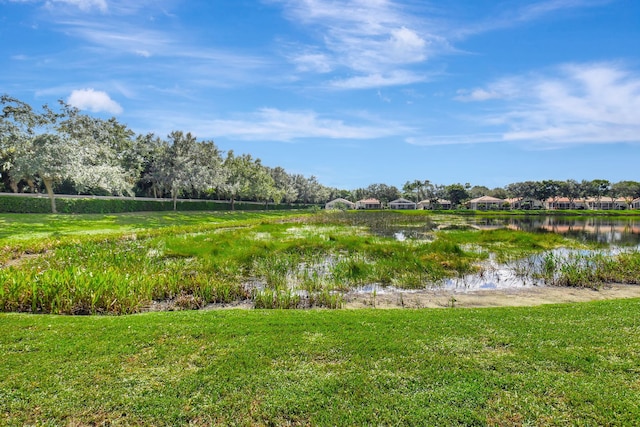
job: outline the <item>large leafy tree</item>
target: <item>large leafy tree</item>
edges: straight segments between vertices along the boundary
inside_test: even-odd
[[[183,193],[199,193],[211,191],[221,185],[224,179],[219,151],[213,142],[199,143],[191,133],[184,133],[180,131],[174,131],[168,135],[168,141],[161,141],[150,166],[146,179],[157,192],[169,194],[173,202],[173,209],[177,209],[177,198]]]
[[[491,191],[488,187],[484,186],[476,185],[469,189],[468,194],[469,192],[469,197],[474,198],[482,197],[483,196],[492,195]]]
[[[591,181],[583,180],[582,185],[585,196],[589,197],[593,197],[596,201],[596,206],[599,207],[601,206],[601,199],[606,196],[609,192],[611,183],[607,180],[603,179],[596,179]]]
[[[54,184],[68,179],[78,187],[99,187],[109,192],[122,194],[129,184],[122,178],[125,174],[122,167],[111,162],[112,152],[108,145],[103,145],[97,134],[105,131],[101,124],[81,115],[78,110],[61,103],[62,107],[60,111],[55,111],[45,105],[40,112],[35,111],[28,104],[5,95],[1,97],[2,115],[3,146],[11,148],[11,159],[4,164],[14,182],[23,179],[38,180],[43,183],[51,201],[52,212],[56,212]]]
[[[235,203],[238,199],[251,197],[252,189],[252,179],[253,175],[252,170],[254,161],[251,155],[246,155],[236,156],[234,152],[230,149],[224,161],[224,167],[228,172],[226,183],[224,187],[225,192],[229,197],[231,204],[231,209],[235,211]]]
[[[559,195],[567,198],[570,204],[570,208],[575,209],[575,200],[581,197],[582,193],[582,189],[581,184],[574,180],[570,179],[559,183]]]
[[[274,193],[273,201],[277,204],[283,201],[286,203],[294,202],[298,196],[298,192],[294,184],[293,178],[281,167],[269,168],[269,170],[274,182]]]
[[[300,174],[296,174],[292,176],[293,184],[298,194],[298,200],[301,202],[306,204],[311,203],[323,203],[329,200],[331,193],[330,189],[324,186],[318,182],[317,177],[313,176],[313,175],[308,178]]]
[[[372,197],[378,199],[383,203],[387,203],[401,197],[401,192],[397,187],[388,185],[383,183],[376,183],[368,186],[366,190],[368,197]]]
[[[70,139],[78,142],[91,154],[82,159],[87,163],[78,173],[83,174],[82,179],[75,178],[77,191],[88,192],[99,190],[104,190],[112,194],[121,195],[133,195],[132,189],[141,170],[141,157],[138,152],[133,132],[114,118],[107,120],[92,117],[82,114],[76,109],[61,102],[63,112],[58,127],[58,134],[65,135]]]
[[[469,194],[466,187],[461,184],[457,183],[458,184],[453,184],[446,186],[446,191],[448,199],[450,200],[453,206],[456,206],[465,200],[469,198]]]
[[[437,188],[438,186],[433,184],[428,180],[416,180],[412,181],[407,181],[403,186],[403,192],[405,197],[414,201],[419,202],[423,200],[429,200],[434,206],[437,202],[437,199],[443,195],[442,190]]]
[[[632,181],[621,181],[611,185],[611,189],[613,193],[624,199],[629,208],[631,204],[635,198],[640,197],[640,182]]]

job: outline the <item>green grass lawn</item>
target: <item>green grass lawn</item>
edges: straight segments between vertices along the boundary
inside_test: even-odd
[[[135,315],[78,317],[0,313],[0,425],[498,425],[637,425],[640,418],[640,300],[613,301],[523,308],[410,310],[246,310],[148,313]]]
[[[168,228],[205,227],[225,222],[259,220],[300,216],[300,212],[290,211],[233,212],[146,212],[110,214],[0,214],[0,244],[14,244],[21,241],[31,241],[45,239],[56,239],[67,236],[83,236],[120,234],[128,232],[163,229]]]

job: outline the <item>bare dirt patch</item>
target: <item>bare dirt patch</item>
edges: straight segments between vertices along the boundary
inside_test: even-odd
[[[30,259],[33,259],[38,257],[42,255],[38,253],[23,253],[16,257],[8,260],[3,264],[0,264],[0,268],[16,267],[20,265],[24,262]]]
[[[353,309],[362,308],[439,308],[456,307],[469,308],[515,306],[533,306],[545,304],[580,302],[627,298],[640,298],[640,286],[632,285],[611,284],[603,287],[599,290],[584,288],[556,287],[545,286],[498,290],[483,290],[463,292],[446,290],[429,290],[410,292],[393,292],[357,294],[353,293],[347,295],[345,307]]]
[[[640,285],[609,284],[598,290],[583,288],[540,286],[509,289],[464,291],[438,290],[403,291],[386,291],[375,294],[350,292],[346,294],[344,309],[360,309],[369,308],[388,309],[449,308],[471,308],[519,306],[534,306],[546,304],[568,303],[630,298],[640,298]],[[207,310],[215,310],[238,309],[248,310],[256,308],[251,300],[246,300],[225,304],[208,304],[203,307],[186,307],[173,300],[153,302],[141,311],[170,311],[196,309]]]

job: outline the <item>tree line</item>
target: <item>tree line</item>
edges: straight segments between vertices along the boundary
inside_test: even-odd
[[[633,181],[610,182],[606,180],[526,181],[492,189],[482,186],[458,183],[447,185],[435,184],[427,180],[407,181],[401,189],[382,183],[352,190],[341,189],[324,186],[314,177],[288,173],[281,167],[269,167],[249,154],[236,154],[231,150],[225,153],[211,140],[199,140],[189,132],[173,131],[165,138],[152,134],[137,134],[114,118],[106,120],[89,116],[62,101],[55,109],[45,105],[38,111],[19,99],[4,95],[0,99],[2,110],[0,117],[0,190],[7,192],[46,191],[51,201],[52,211],[56,211],[55,194],[120,195],[144,197],[170,198],[175,202],[180,197],[200,199],[228,200],[233,208],[237,200],[261,202],[320,204],[339,197],[355,201],[373,197],[384,203],[403,197],[415,201],[429,200],[436,204],[444,198],[456,206],[472,198],[487,195],[503,199],[510,197],[540,200],[563,197],[573,200],[586,197],[603,198],[623,198],[630,201],[640,196],[640,183]]]
[[[289,174],[281,167],[269,167],[249,154],[224,153],[210,140],[201,141],[189,132],[173,131],[165,139],[154,134],[137,134],[114,118],[105,120],[89,116],[62,101],[57,109],[45,105],[38,111],[25,102],[4,94],[1,98],[2,112],[0,119],[0,180],[3,192],[46,192],[51,200],[52,212],[56,211],[55,194],[120,195],[163,198],[171,197],[175,204],[178,197],[220,200],[230,200],[233,209],[236,200],[281,203],[322,203],[334,196],[338,190],[321,185],[315,176],[308,177],[298,174]]]

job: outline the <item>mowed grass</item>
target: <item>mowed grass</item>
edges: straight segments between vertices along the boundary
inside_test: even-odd
[[[66,236],[83,236],[120,234],[128,232],[174,228],[200,227],[205,227],[224,222],[245,221],[255,221],[296,216],[301,216],[301,211],[275,211],[247,212],[217,211],[215,212],[145,212],[110,214],[0,214],[0,244],[16,244],[22,241],[31,242],[44,239],[56,239]]]
[[[640,418],[640,300],[622,300],[527,308],[407,310],[243,310],[148,313],[126,316],[79,317],[0,313],[0,425],[457,425],[551,425],[618,426],[637,425]]]

